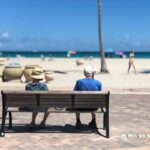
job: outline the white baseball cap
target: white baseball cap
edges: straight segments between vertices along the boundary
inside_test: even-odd
[[[92,73],[96,73],[97,71],[98,70],[91,65],[87,65],[84,69],[84,75],[87,76],[92,76]]]

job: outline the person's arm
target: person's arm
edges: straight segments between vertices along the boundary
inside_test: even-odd
[[[79,89],[79,82],[77,81],[74,88],[74,91],[78,91]]]
[[[45,84],[43,84],[43,90],[45,91],[49,91],[48,86]]]
[[[30,90],[29,85],[30,84],[26,84],[25,89],[26,90]]]
[[[103,83],[99,82],[99,89],[101,92],[102,88],[102,84]]]

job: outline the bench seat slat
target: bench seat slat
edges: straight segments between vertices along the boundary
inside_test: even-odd
[[[41,104],[42,102],[46,103],[44,102],[51,102],[49,103],[54,102],[59,103],[60,102],[71,103],[71,99],[65,99],[61,98],[63,99],[40,99]]]
[[[13,105],[9,105],[9,107],[37,107],[37,105],[33,105],[25,104],[24,105],[20,104],[11,104]]]
[[[88,91],[87,94],[78,94],[77,93],[76,98],[83,97],[87,97],[88,98],[93,97],[97,97],[101,98],[102,97],[103,98],[107,96],[108,95],[102,94],[98,93],[100,94],[88,94]]]
[[[105,101],[104,100],[94,99],[90,100],[82,99],[79,99],[75,100],[76,103],[83,102],[87,103],[85,102],[89,103],[87,102],[100,103],[105,103]]]
[[[93,108],[106,107],[103,105],[76,105],[73,107],[78,108]]]
[[[50,105],[42,105],[40,106],[49,107],[71,107],[71,105],[67,104],[52,104]]]

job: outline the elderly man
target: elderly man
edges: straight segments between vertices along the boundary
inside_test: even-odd
[[[74,89],[74,91],[101,91],[102,87],[102,86],[101,82],[95,79],[94,80],[94,76],[96,72],[96,70],[92,67],[94,66],[89,65],[84,68],[84,74],[85,78],[78,80],[76,82]],[[90,123],[89,122],[89,127],[95,129],[97,129],[96,120],[96,116],[94,112],[92,112],[98,109],[96,108],[87,108],[89,109],[81,108],[77,108],[77,110],[81,111],[85,111],[89,110],[91,111],[92,119]],[[76,113],[76,128],[79,129],[81,128],[80,113]]]

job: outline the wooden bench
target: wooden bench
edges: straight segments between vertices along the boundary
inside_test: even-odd
[[[106,131],[106,137],[109,138],[109,92],[103,92],[81,91],[83,92],[75,91],[15,91],[3,90],[5,91],[1,91],[2,97],[2,121],[1,132],[1,136],[5,136],[5,123],[7,112],[9,113],[9,128],[13,127],[12,126],[12,116],[11,112],[27,112],[30,110],[22,110],[18,108],[23,107],[31,108],[31,109],[43,106],[50,108],[52,108],[48,110],[52,113],[73,113],[77,112],[74,108],[100,108],[94,113],[103,113],[103,127]],[[65,107],[66,108],[73,108],[73,110],[75,111],[66,111]],[[57,109],[53,109],[58,108],[61,107],[65,108],[61,110]],[[84,113],[86,113],[85,110]]]

